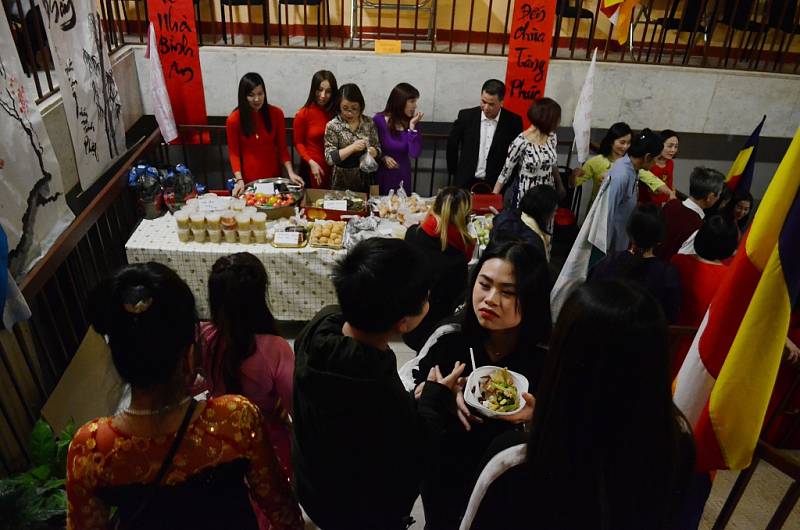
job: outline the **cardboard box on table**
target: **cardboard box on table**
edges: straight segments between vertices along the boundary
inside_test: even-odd
[[[369,214],[368,197],[366,193],[356,192],[351,192],[356,196],[362,198],[364,201],[365,208],[360,211],[333,210],[315,207],[316,200],[323,199],[326,194],[332,193],[332,190],[314,189],[306,189],[302,204],[308,218],[312,220],[340,220],[342,216],[366,216]]]

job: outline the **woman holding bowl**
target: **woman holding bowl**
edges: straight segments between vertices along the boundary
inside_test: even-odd
[[[547,342],[551,326],[549,295],[551,284],[545,255],[530,245],[514,241],[488,247],[474,269],[468,288],[465,307],[451,319],[444,321],[433,333],[417,357],[401,368],[401,378],[406,386],[420,391],[428,370],[434,366],[450,366],[457,360],[467,364],[462,376],[468,377],[472,370],[470,349],[474,355],[476,367],[488,365],[505,367],[526,377],[534,395],[539,382],[545,351],[540,345]],[[457,396],[458,414],[466,429],[449,431],[443,438],[437,468],[431,470],[422,487],[426,523],[435,528],[457,528],[459,517],[466,505],[473,476],[479,469],[464,463],[469,462],[476,466],[493,439],[498,435],[514,428],[515,422],[529,420],[533,398],[531,394],[524,394],[519,398],[527,403],[525,408],[516,415],[483,420],[473,416],[464,403],[463,395]]]
[[[667,323],[657,301],[635,284],[614,280],[583,285],[569,298],[560,313],[553,334],[529,433],[507,433],[495,440],[485,458],[486,464],[474,489],[460,528],[464,530],[495,529],[499,519],[506,528],[529,528],[534,519],[536,529],[612,529],[619,530],[683,528],[677,523],[694,464],[694,445],[689,425],[673,404],[668,369],[669,360]]]

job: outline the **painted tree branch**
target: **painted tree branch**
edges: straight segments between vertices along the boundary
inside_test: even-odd
[[[43,149],[37,134],[28,118],[17,105],[17,99],[10,87],[6,85],[4,93],[0,95],[0,110],[18,123],[25,133],[36,156],[41,176],[34,184],[26,199],[27,206],[22,218],[22,234],[19,242],[9,253],[9,269],[14,277],[20,275],[25,264],[22,259],[28,252],[33,244],[33,234],[38,207],[45,205],[58,199],[60,192],[48,196],[49,185],[53,177],[45,167]],[[5,65],[0,57],[0,76],[8,83],[15,81],[9,76]]]

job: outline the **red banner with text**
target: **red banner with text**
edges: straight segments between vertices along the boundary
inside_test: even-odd
[[[502,106],[522,116],[524,123],[528,125],[526,114],[530,104],[544,96],[553,36],[553,30],[556,16],[555,11],[556,0],[517,0],[515,4],[509,43],[509,51],[506,75],[506,95]]]
[[[197,35],[193,0],[147,0],[148,13],[156,34],[156,48],[158,49],[166,86],[175,119],[176,125],[199,125],[207,123],[207,117]],[[183,142],[200,143],[199,134],[183,135]]]

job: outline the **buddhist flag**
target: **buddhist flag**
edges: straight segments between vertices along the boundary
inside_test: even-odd
[[[609,19],[612,24],[616,24],[618,20],[619,13],[619,9],[624,0],[602,0],[600,9]]]
[[[800,128],[792,142],[768,188],[751,227],[743,238],[725,279],[713,299],[676,379],[674,401],[693,426],[697,449],[697,470],[742,469],[749,465],[759,436],[782,356],[792,308],[797,306],[800,281],[800,179],[796,168],[800,166]]]
[[[178,135],[171,102],[164,78],[153,22],[149,23],[148,43],[144,58],[148,60],[149,80],[149,91],[156,119],[165,142],[169,143],[176,139]]]
[[[615,28],[615,37],[620,44],[627,42],[630,25],[634,8],[638,4],[640,0],[602,0],[600,9],[609,19]]]
[[[755,166],[760,135],[766,116],[764,115],[761,121],[750,136],[739,153],[727,175],[725,180],[726,184],[731,191],[735,192],[740,190],[745,191],[749,191],[751,186]]]

